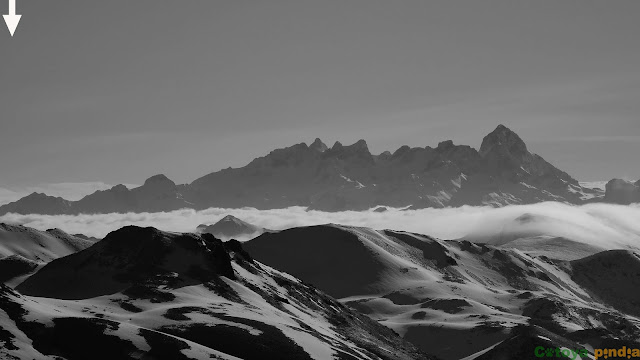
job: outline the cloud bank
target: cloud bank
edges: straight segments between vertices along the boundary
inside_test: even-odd
[[[43,230],[51,228],[59,228],[69,233],[80,233],[101,238],[111,231],[127,225],[152,226],[166,231],[193,232],[199,224],[211,224],[230,214],[260,227],[276,230],[280,230],[294,227],[332,223],[368,227],[376,229],[392,229],[421,233],[445,239],[456,239],[470,235],[489,239],[493,236],[507,232],[530,232],[553,236],[559,236],[608,249],[619,248],[640,248],[640,205],[627,206],[607,204],[592,204],[577,206],[551,202],[530,205],[517,205],[498,208],[465,206],[457,208],[410,210],[390,209],[386,212],[378,213],[371,211],[360,212],[350,211],[331,213],[316,211],[307,211],[304,207],[270,210],[212,208],[200,211],[187,209],[170,212],[86,215],[70,216],[24,215],[10,214],[0,217],[0,222],[17,223]],[[526,214],[530,215],[537,220],[523,224],[516,219]]]

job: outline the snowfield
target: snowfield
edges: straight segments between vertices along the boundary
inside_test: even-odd
[[[51,262],[13,289],[0,285],[0,358],[17,358],[52,359],[58,356],[67,359],[147,359],[344,359],[429,359],[390,330],[367,317],[354,311],[323,293],[288,275],[253,260],[237,241],[224,243],[209,235],[167,233],[150,228],[127,227],[111,234],[90,248]]]

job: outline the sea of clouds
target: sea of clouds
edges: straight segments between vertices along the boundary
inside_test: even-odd
[[[627,206],[606,204],[571,205],[553,202],[546,202],[529,205],[515,205],[499,208],[466,206],[455,208],[411,210],[393,209],[380,213],[369,211],[358,212],[354,211],[332,212],[308,211],[303,207],[268,210],[257,210],[253,208],[235,209],[212,208],[200,211],[186,209],[169,212],[84,215],[28,215],[8,214],[0,217],[0,222],[20,224],[42,230],[58,228],[73,234],[80,233],[101,238],[110,232],[127,225],[152,226],[162,230],[180,232],[194,232],[198,225],[215,223],[223,217],[230,214],[257,226],[274,230],[281,230],[295,227],[330,223],[368,227],[376,229],[393,229],[425,234],[444,239],[455,239],[471,235],[491,236],[506,231],[515,232],[522,231],[562,237],[607,248],[640,247],[640,204]],[[523,224],[516,220],[525,214],[532,215],[537,220]]]

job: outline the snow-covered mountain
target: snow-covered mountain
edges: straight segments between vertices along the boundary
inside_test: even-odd
[[[94,241],[74,235],[70,235],[59,229],[50,229],[46,231],[41,231],[23,226],[0,223],[0,283],[6,282],[34,271],[39,267],[54,259],[68,255],[84,249],[94,244]]]
[[[603,190],[584,187],[580,183],[539,156],[531,153],[522,139],[507,127],[501,125],[484,138],[479,151],[467,145],[454,145],[452,141],[442,141],[436,148],[403,146],[395,151],[372,155],[364,139],[347,146],[337,142],[330,149],[318,138],[310,146],[304,143],[273,151],[241,168],[229,168],[203,176],[189,184],[177,185],[163,175],[157,175],[147,180],[143,186],[129,190],[123,185],[92,194],[78,201],[69,201],[40,194],[34,194],[1,207],[0,212],[60,214],[169,211],[184,208],[202,209],[212,207],[236,208],[249,207],[268,209],[300,206],[329,211],[369,209],[378,206],[423,208],[468,205],[488,205],[497,206],[532,203],[543,201],[557,201],[577,204],[601,198],[604,194]]]
[[[259,261],[278,268],[300,278],[386,325],[423,350],[442,359],[492,359],[531,358],[535,346],[580,348],[637,346],[640,338],[640,286],[640,252],[629,250],[604,250],[590,248],[587,244],[575,251],[595,254],[576,260],[563,260],[567,252],[557,252],[561,259],[553,259],[553,250],[541,255],[536,246],[516,246],[511,238],[498,239],[491,245],[474,243],[467,240],[442,240],[423,235],[391,230],[377,231],[371,229],[336,225],[325,225],[291,229],[271,234],[264,234],[243,245]],[[544,219],[518,219],[522,221],[548,221]],[[545,238],[547,245],[554,242]]]
[[[182,234],[129,226],[113,232],[96,244],[80,252],[54,260],[13,289],[0,285],[0,358],[61,359],[305,359],[430,359],[389,329],[349,308],[320,291],[287,274],[255,261],[237,241],[223,242],[208,234]]]
[[[207,233],[213,235],[218,238],[224,240],[236,239],[237,240],[247,240],[263,233],[268,230],[246,222],[232,215],[227,215],[215,223],[211,225],[202,224],[197,227],[196,231],[199,233]]]

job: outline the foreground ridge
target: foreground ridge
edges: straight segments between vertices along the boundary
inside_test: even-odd
[[[255,261],[236,239],[224,242],[209,234],[168,233],[156,229],[128,226],[111,233],[94,245],[76,253],[53,260],[14,289],[0,284],[0,358],[28,358],[103,359],[323,359],[327,358],[362,359],[431,359],[391,330],[342,304],[321,291],[289,275]]]

